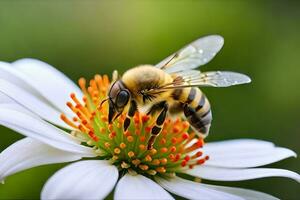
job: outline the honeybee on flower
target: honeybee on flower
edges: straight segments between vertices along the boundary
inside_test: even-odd
[[[194,69],[209,62],[218,52],[222,47],[224,42],[223,37],[216,35],[210,35],[198,39],[165,59],[156,65],[141,65],[133,68],[125,72],[123,76],[114,81],[109,91],[107,100],[109,101],[109,112],[108,117],[110,122],[119,116],[123,113],[127,113],[124,123],[124,131],[126,131],[135,112],[141,107],[149,106],[147,114],[156,115],[156,123],[151,130],[151,136],[148,141],[148,149],[152,149],[153,144],[157,136],[160,134],[168,112],[169,110],[173,114],[183,113],[197,135],[204,138],[208,135],[212,119],[210,104],[206,97],[198,87],[204,86],[221,87],[226,87],[239,84],[249,83],[252,80],[246,75],[234,72],[215,71],[207,72],[202,72]]]
[[[11,63],[0,62],[0,124],[22,134],[26,137],[5,149],[0,155],[0,180],[3,181],[11,175],[26,169],[42,165],[54,163],[74,162],[55,173],[46,183],[41,192],[41,199],[103,199],[114,189],[114,199],[175,199],[171,194],[175,194],[190,199],[277,199],[270,195],[252,190],[232,187],[218,186],[202,183],[206,180],[223,181],[236,181],[275,176],[287,177],[300,182],[300,175],[289,170],[269,168],[255,168],[295,156],[294,152],[286,148],[276,147],[273,143],[254,139],[241,139],[207,143],[193,131],[189,129],[189,123],[181,118],[172,119],[167,117],[160,133],[157,137],[152,149],[147,150],[148,140],[151,136],[151,130],[155,123],[155,119],[150,115],[145,115],[139,112],[135,112],[127,129],[124,133],[123,128],[126,117],[125,113],[109,124],[109,105],[105,104],[99,107],[101,103],[107,96],[111,84],[108,76],[97,75],[88,82],[82,77],[79,81],[79,89],[73,82],[60,72],[46,63],[32,59],[24,59]],[[201,179],[201,183],[181,178],[185,174]]]

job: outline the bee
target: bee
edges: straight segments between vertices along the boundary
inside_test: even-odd
[[[124,73],[122,77],[117,78],[112,84],[108,93],[109,110],[108,117],[110,123],[123,113],[127,112],[124,122],[124,132],[128,129],[131,119],[139,108],[147,106],[149,107],[147,115],[151,115],[156,116],[155,124],[152,128],[150,137],[147,146],[148,150],[152,149],[156,138],[160,133],[167,115],[171,115],[183,113],[186,118],[199,137],[205,138],[208,135],[212,120],[212,115],[210,103],[204,94],[199,88],[203,86],[222,87],[226,87],[239,84],[251,83],[251,79],[246,75],[234,72],[218,71],[201,72],[194,69],[209,62],[220,50],[224,43],[223,37],[216,35],[210,35],[198,39],[168,57],[156,65],[141,65],[130,69]]]

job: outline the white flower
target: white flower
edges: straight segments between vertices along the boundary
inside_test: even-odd
[[[85,81],[81,79],[80,84],[84,93],[71,81],[63,74],[47,64],[37,60],[29,59],[22,59],[10,64],[0,61],[0,124],[18,132],[27,137],[11,145],[0,154],[0,180],[4,180],[7,176],[32,167],[48,164],[77,161],[56,172],[46,183],[41,194],[42,199],[103,199],[115,188],[114,199],[173,199],[171,193],[190,199],[277,199],[267,194],[247,189],[210,185],[180,178],[179,174],[186,174],[203,179],[219,181],[237,181],[276,176],[292,178],[300,183],[300,177],[297,173],[283,169],[263,168],[254,168],[282,160],[296,155],[293,151],[275,146],[269,142],[251,139],[242,139],[208,143],[203,146],[203,141],[197,138],[191,133],[185,133],[188,127],[183,121],[169,121],[164,132],[156,142],[155,151],[147,151],[144,144],[147,131],[148,119],[139,115],[135,117],[136,122],[132,126],[130,130],[135,132],[122,133],[120,127],[121,119],[115,122],[113,126],[108,126],[105,117],[105,107],[101,109],[93,108],[104,96],[109,83],[107,77],[96,76],[89,88],[85,90]],[[70,98],[70,93],[74,102],[66,104]],[[91,158],[83,161],[78,161],[86,157]]]

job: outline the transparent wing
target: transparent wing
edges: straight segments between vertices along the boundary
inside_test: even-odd
[[[220,50],[224,43],[224,38],[218,35],[210,35],[198,39],[190,44],[186,46],[177,52],[171,55],[156,65],[156,67],[162,69],[168,73],[172,73],[184,71],[194,69],[209,62]]]
[[[227,87],[235,85],[243,84],[252,82],[251,81],[251,79],[246,75],[240,73],[223,71],[213,71],[209,72],[206,72],[198,74],[194,74],[185,76],[182,77],[182,81],[181,85],[194,86],[203,86],[222,87]]]
[[[157,88],[146,91],[144,95],[153,96],[157,94],[161,93],[169,89],[183,88],[188,87],[199,87],[203,86],[220,87],[227,87],[235,85],[242,84],[250,83],[251,79],[246,75],[240,73],[223,71],[215,71],[200,73],[201,72],[194,70],[190,70],[192,71],[187,71],[178,76],[174,78],[172,83],[169,83],[164,85]]]
[[[187,71],[176,72],[178,73],[174,73],[170,74],[174,77],[178,77],[179,76],[184,77],[199,76],[201,72],[198,70],[185,70]]]

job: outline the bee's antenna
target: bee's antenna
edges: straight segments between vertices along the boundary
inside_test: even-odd
[[[109,101],[109,97],[101,101],[100,106],[99,104],[98,108],[101,108],[104,102],[105,103],[108,99]]]

